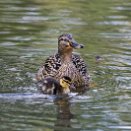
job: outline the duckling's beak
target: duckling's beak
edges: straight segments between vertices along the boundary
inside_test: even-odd
[[[77,41],[72,40],[71,45],[72,47],[76,49],[83,48],[85,47],[83,45],[76,42]]]

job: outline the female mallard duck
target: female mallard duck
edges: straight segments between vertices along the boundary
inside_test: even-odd
[[[36,79],[39,81],[47,77],[52,77],[58,81],[64,76],[67,76],[72,79],[72,84],[74,84],[75,88],[79,88],[79,89],[83,87],[87,87],[88,86],[89,76],[87,72],[87,68],[85,63],[83,59],[78,55],[72,53],[73,51],[73,49],[79,48],[83,48],[83,45],[79,44],[73,39],[71,34],[63,34],[58,37],[58,53],[55,54],[46,59],[45,63],[43,65],[39,70],[36,76]]]
[[[74,88],[71,84],[71,79],[67,76],[63,76],[60,80],[59,82],[53,78],[51,77],[46,78],[40,81],[39,84],[40,89],[44,94],[48,94],[57,95],[66,94],[70,93],[70,89],[73,88]]]

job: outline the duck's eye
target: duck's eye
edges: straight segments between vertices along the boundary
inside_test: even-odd
[[[59,40],[64,41],[64,39],[62,38]]]
[[[69,42],[69,40],[68,39],[64,39],[65,42]]]
[[[68,40],[68,39],[61,38],[59,41],[71,42]]]

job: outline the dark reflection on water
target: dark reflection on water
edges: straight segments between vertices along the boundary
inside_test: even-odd
[[[0,130],[5,131],[10,130],[15,131],[22,130],[34,131],[38,130],[43,131],[77,130],[84,131],[112,131],[110,130],[122,131],[131,130],[130,122],[131,124],[131,71],[131,18],[131,0],[122,1],[124,0],[100,0],[102,1],[94,0],[91,1],[87,0],[79,0],[75,1],[71,0],[54,1],[40,0],[1,0],[0,3],[0,124]],[[85,45],[85,48],[77,51],[85,60],[88,65],[88,69],[91,76],[90,90],[84,94],[80,95],[74,95],[69,98],[60,98],[58,99],[54,96],[47,96],[39,93],[34,82],[34,77],[39,67],[48,56],[55,53],[57,49],[57,38],[60,34],[67,32],[72,33],[77,41]]]
[[[64,98],[63,99],[59,99],[55,100],[55,104],[57,105],[57,119],[55,123],[55,126],[54,131],[71,130],[73,130],[71,127],[71,120],[73,117],[73,115],[70,110],[70,103],[68,99]]]

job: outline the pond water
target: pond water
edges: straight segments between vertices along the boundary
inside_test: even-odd
[[[59,0],[55,1],[41,0],[1,0],[0,3],[0,131],[79,131],[124,131],[131,130],[131,1],[129,0]],[[88,66],[88,69],[91,76],[91,83],[90,85],[91,89],[82,95],[76,95],[72,94],[69,98],[57,98],[54,96],[47,96],[39,93],[33,79],[38,69],[43,62],[49,55],[54,54],[57,50],[57,37],[63,33],[72,33],[75,39],[79,42],[85,45],[85,49],[74,50],[83,57]],[[95,57],[100,58],[98,61]]]

